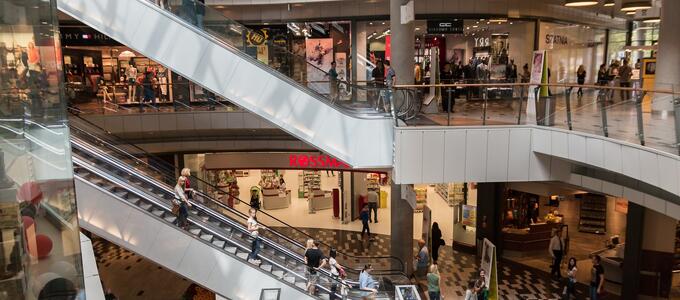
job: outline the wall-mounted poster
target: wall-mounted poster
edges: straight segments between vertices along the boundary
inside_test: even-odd
[[[322,38],[318,39],[306,39],[306,46],[307,74],[308,87],[322,94],[328,94],[330,91],[328,83],[329,78],[325,75],[331,67],[331,64],[334,57],[332,39],[328,38]]]
[[[462,205],[462,218],[461,223],[466,226],[476,227],[476,206],[468,205]]]

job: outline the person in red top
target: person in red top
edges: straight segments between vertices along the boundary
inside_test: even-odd
[[[184,189],[187,199],[193,200],[193,190],[191,186],[190,180],[191,172],[189,168],[183,168],[181,171],[181,176],[183,176],[186,178],[185,182]]]

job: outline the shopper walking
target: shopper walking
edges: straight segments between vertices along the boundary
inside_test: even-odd
[[[597,84],[603,86],[607,85],[608,79],[608,74],[606,66],[606,64],[602,63],[604,64],[601,64],[598,70],[597,77]]]
[[[560,269],[561,267],[561,263],[564,251],[564,241],[561,236],[562,232],[561,228],[555,230],[554,234],[550,241],[549,248],[549,252],[552,258],[551,272],[550,275],[557,279],[561,279],[561,273]]]
[[[147,70],[144,74],[143,81],[142,79],[143,93],[143,102],[151,102],[153,107],[155,107],[156,102],[154,90],[154,87],[156,83],[155,80],[153,73]],[[140,101],[140,109],[142,108],[144,104],[143,105]]]
[[[184,229],[187,229],[188,225],[188,208],[191,207],[191,204],[187,198],[184,190],[186,179],[184,176],[180,176],[174,189],[176,199],[174,200],[173,205],[179,206],[178,211],[178,217],[175,224]]]
[[[362,229],[361,234],[362,240],[364,237],[364,233],[366,233],[369,240],[374,240],[371,236],[369,225],[370,214],[369,210],[368,205],[365,205],[362,209],[360,213],[360,218],[362,222]]]
[[[373,190],[372,188],[368,190],[367,195],[367,200],[369,211],[369,221],[371,222],[378,223],[378,219],[377,215],[379,196],[378,192],[374,189]],[[371,220],[371,212],[373,212],[373,217]]]
[[[330,99],[335,101],[338,96],[338,74],[336,68],[336,62],[334,61],[332,62],[331,63],[331,67],[328,72],[329,82]]]
[[[438,261],[438,257],[439,247],[445,244],[442,238],[442,234],[438,224],[437,222],[434,222],[432,226],[431,233],[431,238],[432,260],[435,265]]]
[[[580,85],[577,92],[577,95],[579,98],[583,96],[582,85],[584,85],[586,76],[586,71],[583,65],[580,65],[577,70],[576,74],[577,78],[577,82],[579,86]]]
[[[377,290],[376,283],[371,274],[369,274],[373,271],[372,264],[366,264],[360,273],[359,280],[359,286],[360,290],[366,291],[370,292],[369,296],[374,296],[377,294]]]
[[[441,298],[440,281],[440,277],[437,264],[432,264],[429,269],[429,273],[427,275],[427,283],[429,299],[432,300],[440,300]]]
[[[196,25],[196,9],[195,5],[194,0],[182,0],[181,4],[180,17],[187,21],[188,22],[194,25]]]
[[[631,88],[632,69],[629,65],[629,60],[624,58],[623,65],[619,67],[619,83],[620,87],[625,88]],[[631,98],[631,92],[628,90],[621,90],[621,96],[623,102]]]
[[[304,254],[305,263],[307,267],[308,281],[306,286],[307,290],[310,295],[314,296],[316,292],[316,285],[318,281],[319,275],[318,273],[320,268],[324,267],[326,263],[323,254],[316,244],[312,238],[307,241],[307,249]]]
[[[260,210],[260,203],[261,205],[260,198],[260,192],[259,188],[255,187],[253,187],[251,188],[250,201],[250,206],[255,209]],[[312,193],[311,191],[310,189],[310,193]]]
[[[509,64],[506,67],[505,73],[507,81],[510,83],[515,83],[517,79],[518,74],[517,67],[514,62],[514,59],[511,59]]]
[[[526,65],[523,65],[522,70],[520,82],[523,83],[529,83],[530,81],[530,73],[529,69],[528,64],[524,64]]]
[[[414,256],[415,264],[415,274],[416,278],[422,278],[426,276],[429,262],[429,252],[425,241],[421,239],[418,242],[419,248],[419,252]]]
[[[568,262],[567,269],[567,280],[566,285],[563,291],[563,300],[568,300],[575,296],[576,275],[577,271],[577,262],[575,258],[571,257]]]
[[[604,268],[600,265],[601,259],[599,255],[594,255],[592,258],[591,279],[590,286],[590,299],[595,300],[599,299],[599,295],[603,292],[604,282],[605,277],[604,276]]]
[[[257,265],[258,265],[262,262],[258,258],[258,254],[260,250],[260,245],[261,241],[259,235],[259,230],[265,227],[263,227],[258,224],[257,217],[257,209],[251,207],[249,210],[249,217],[247,220],[247,230],[249,231],[250,235],[253,240],[251,244],[251,251],[247,258],[247,260]]]

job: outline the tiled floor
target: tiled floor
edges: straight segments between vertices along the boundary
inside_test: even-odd
[[[519,264],[508,261],[499,261],[499,293],[502,299],[559,299],[563,287],[561,283],[551,280],[546,272],[536,271]],[[445,246],[440,249],[439,265],[442,276],[442,291],[446,299],[463,299],[465,291],[465,287],[469,281],[475,279],[475,275],[479,269],[479,265],[474,255],[453,250],[450,246]],[[356,232],[325,229],[307,229],[301,229],[309,234],[313,234],[325,243],[338,246],[339,251],[356,255],[384,256],[390,254],[390,237],[386,235],[376,235],[376,240],[368,243],[360,238],[360,234]],[[289,236],[302,239],[299,233],[284,229],[279,229]],[[585,299],[585,286],[579,286],[578,291],[578,299]],[[618,299],[614,296],[610,296],[606,299]]]

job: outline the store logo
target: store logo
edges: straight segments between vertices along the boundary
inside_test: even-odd
[[[479,38],[474,38],[475,43],[475,47],[489,47],[490,45],[490,38],[488,37],[477,37]]]
[[[256,46],[261,45],[265,43],[269,37],[268,30],[266,29],[260,29],[258,30],[248,30],[246,37],[247,43],[252,46]]]
[[[567,36],[557,35],[550,34],[546,34],[545,39],[545,43],[548,44],[568,45],[568,40]]]
[[[289,157],[289,167],[294,168],[322,168],[345,169],[349,169],[348,165],[334,158],[327,155],[314,155],[298,154],[300,155],[291,154]]]

